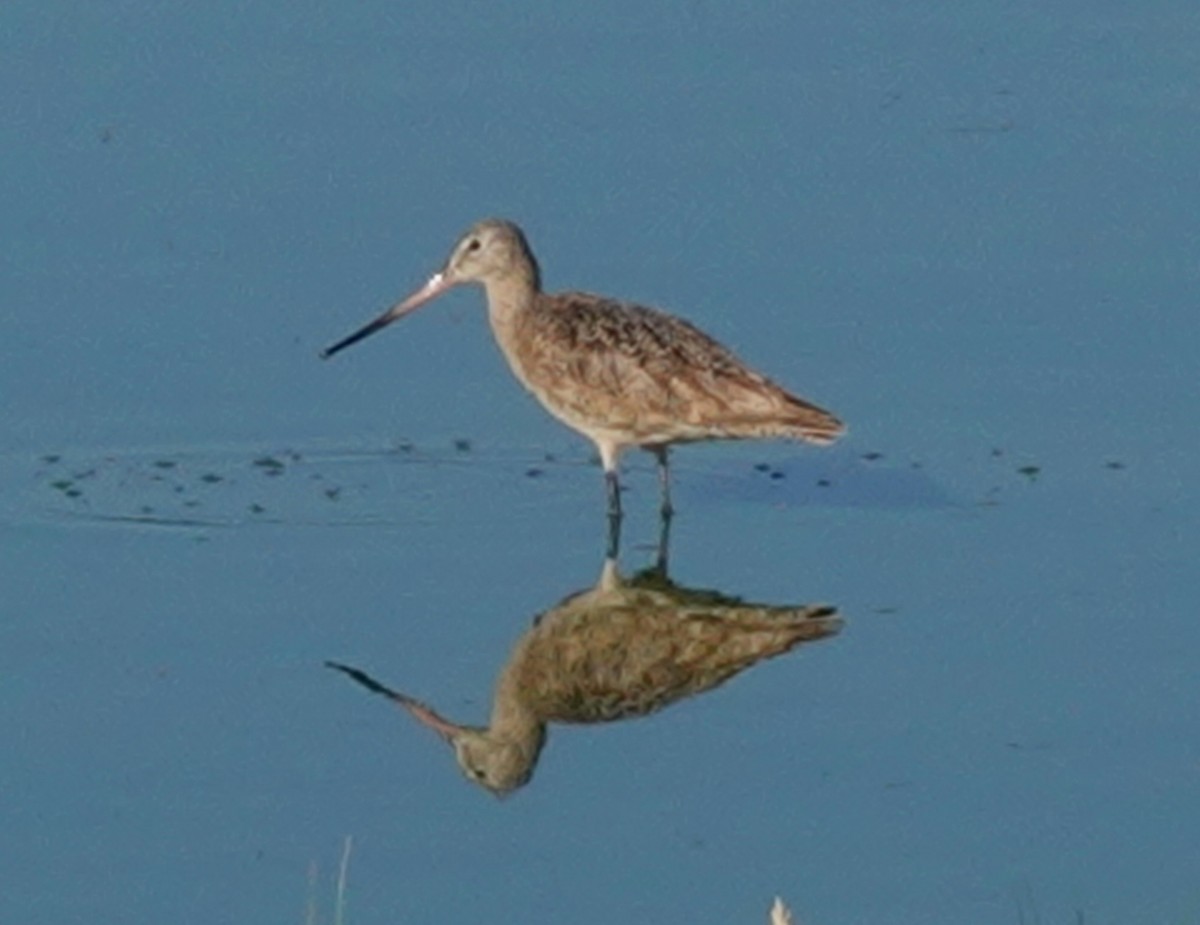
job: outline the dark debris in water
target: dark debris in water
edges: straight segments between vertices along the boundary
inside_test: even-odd
[[[66,497],[73,499],[78,499],[83,495],[83,491],[76,484],[75,479],[58,479],[49,483],[50,487],[58,491]]]
[[[910,472],[904,463],[870,464],[860,459],[859,455],[826,457],[801,451],[780,460],[748,460],[725,472],[708,474],[697,468],[679,482],[686,490],[719,497],[726,502],[745,500],[782,507],[810,504],[879,507],[940,507],[952,503],[952,499],[936,480],[921,473]]]
[[[272,476],[277,476],[283,473],[285,466],[284,462],[273,456],[265,455],[255,459],[252,464],[256,467],[262,470],[265,475]]]
[[[786,473],[782,470],[764,462],[753,464],[753,471],[764,474],[771,480],[778,481],[786,478]]]
[[[274,509],[291,509],[307,500],[309,504],[343,500],[355,488],[333,485],[319,472],[309,472],[303,486],[313,486],[299,498],[283,499],[246,497],[248,491],[259,491],[237,477],[248,466],[269,477],[286,474],[289,463],[300,463],[305,457],[294,449],[236,457],[197,459],[189,455],[140,454],[95,456],[96,465],[75,463],[72,471],[65,468],[61,453],[44,453],[37,459],[44,468],[34,476],[36,484],[74,502],[81,499],[88,516],[109,522],[149,523],[197,527],[228,525]],[[194,517],[198,508],[210,512],[203,522]],[[70,505],[72,515],[79,516],[79,504]]]
[[[270,510],[287,520],[307,502],[308,514],[321,521],[313,504],[326,511],[330,502],[351,510],[379,487],[371,479],[342,481],[342,472],[322,471],[311,455],[280,448],[273,451],[221,457],[188,453],[111,455],[65,461],[62,453],[45,453],[36,458],[42,467],[33,478],[42,493],[70,500],[57,502],[65,513],[103,518],[144,517],[151,510],[157,522],[179,525],[225,525],[256,520]],[[721,475],[722,492],[778,503],[814,497],[885,499],[888,503],[945,504],[935,482],[916,471],[924,467],[920,460],[869,465],[885,458],[885,453],[871,450],[823,472],[785,462],[743,460],[735,467],[740,474],[727,482]],[[1043,477],[1042,465],[1017,465],[1023,454],[985,445],[976,449],[976,460],[992,458],[991,481],[980,485],[976,504],[996,507],[1020,481],[1012,479],[1014,472],[1032,483]],[[511,469],[511,478],[545,479],[560,455],[539,451]],[[288,474],[289,464],[304,460],[301,478],[279,481],[277,495],[266,488],[262,480],[244,478],[248,467],[270,477]],[[475,452],[470,439],[459,438],[428,451],[431,460],[445,460],[450,454]],[[1091,464],[1114,472],[1128,468],[1120,459],[1100,457]],[[403,454],[421,449],[409,441],[402,441],[394,447]],[[695,485],[702,467],[683,483]],[[202,522],[192,512],[199,508],[208,514]]]

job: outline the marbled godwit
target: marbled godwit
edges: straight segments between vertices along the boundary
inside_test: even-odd
[[[492,331],[514,374],[551,414],[595,443],[604,469],[611,517],[620,517],[619,456],[628,447],[642,447],[657,456],[662,492],[662,511],[670,515],[668,449],[671,444],[713,439],[783,437],[825,444],[840,436],[844,427],[834,415],[793,395],[741,362],[732,352],[688,322],[657,310],[582,292],[543,293],[537,262],[521,229],[510,221],[491,219],[474,224],[458,242],[443,267],[418,290],[351,335],[322,352],[324,359],[372,334],[457,285],[476,282],[485,288]]]
[[[417,720],[436,731],[454,747],[457,762],[468,779],[501,796],[530,781],[546,738],[547,723],[599,723],[646,715],[680,700],[712,689],[760,661],[837,633],[842,623],[834,608],[821,605],[779,606],[749,603],[709,590],[681,588],[672,583],[660,567],[649,568],[627,582],[619,577],[615,560],[609,558],[596,587],[573,594],[538,618],[515,646],[496,682],[490,721],[485,728],[452,723],[420,701],[389,688],[358,669],[334,662],[325,663],[407,709]]]

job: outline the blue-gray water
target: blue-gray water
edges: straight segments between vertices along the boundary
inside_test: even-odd
[[[303,921],[314,860],[326,919],[342,837],[353,835],[348,907],[351,922],[761,922],[776,892],[808,923],[1200,922],[1200,780],[1196,451],[1200,17],[1189,2],[889,4],[866,0],[838,5],[647,3],[573,9],[561,4],[9,4],[0,16],[4,181],[0,186],[0,692],[0,921]],[[603,491],[589,448],[524,396],[491,343],[478,292],[460,292],[326,364],[315,353],[424,280],[470,221],[494,213],[525,225],[551,288],[588,288],[681,312],[772,375],[847,419],[851,436],[829,452],[770,443],[687,448],[677,454],[678,508],[671,552],[675,580],[767,602],[832,602],[847,621],[841,635],[762,664],[714,692],[625,724],[554,728],[533,782],[501,803],[462,779],[437,736],[321,666],[329,657],[358,665],[463,721],[485,721],[494,675],[533,616],[597,579],[604,545]],[[623,567],[630,573],[653,558],[655,483],[649,459],[630,455]]]

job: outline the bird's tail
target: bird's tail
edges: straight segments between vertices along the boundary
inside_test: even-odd
[[[821,445],[828,445],[845,434],[847,428],[838,418],[831,413],[819,407],[789,395],[788,408],[789,412],[786,423],[791,436]]]

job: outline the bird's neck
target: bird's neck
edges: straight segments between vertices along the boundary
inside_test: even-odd
[[[540,749],[545,733],[545,719],[537,714],[528,701],[515,689],[511,679],[506,685],[503,675],[495,693],[488,729],[489,737],[515,745],[519,745],[534,752]]]
[[[519,329],[523,320],[531,313],[540,293],[540,289],[535,273],[518,270],[504,276],[487,280],[485,285],[490,325],[496,338],[502,349],[512,362],[520,338]]]
[[[526,308],[533,303],[540,291],[540,286],[536,274],[532,268],[516,268],[502,276],[493,277],[486,280],[485,286],[489,308],[493,315],[497,313],[510,313]]]

